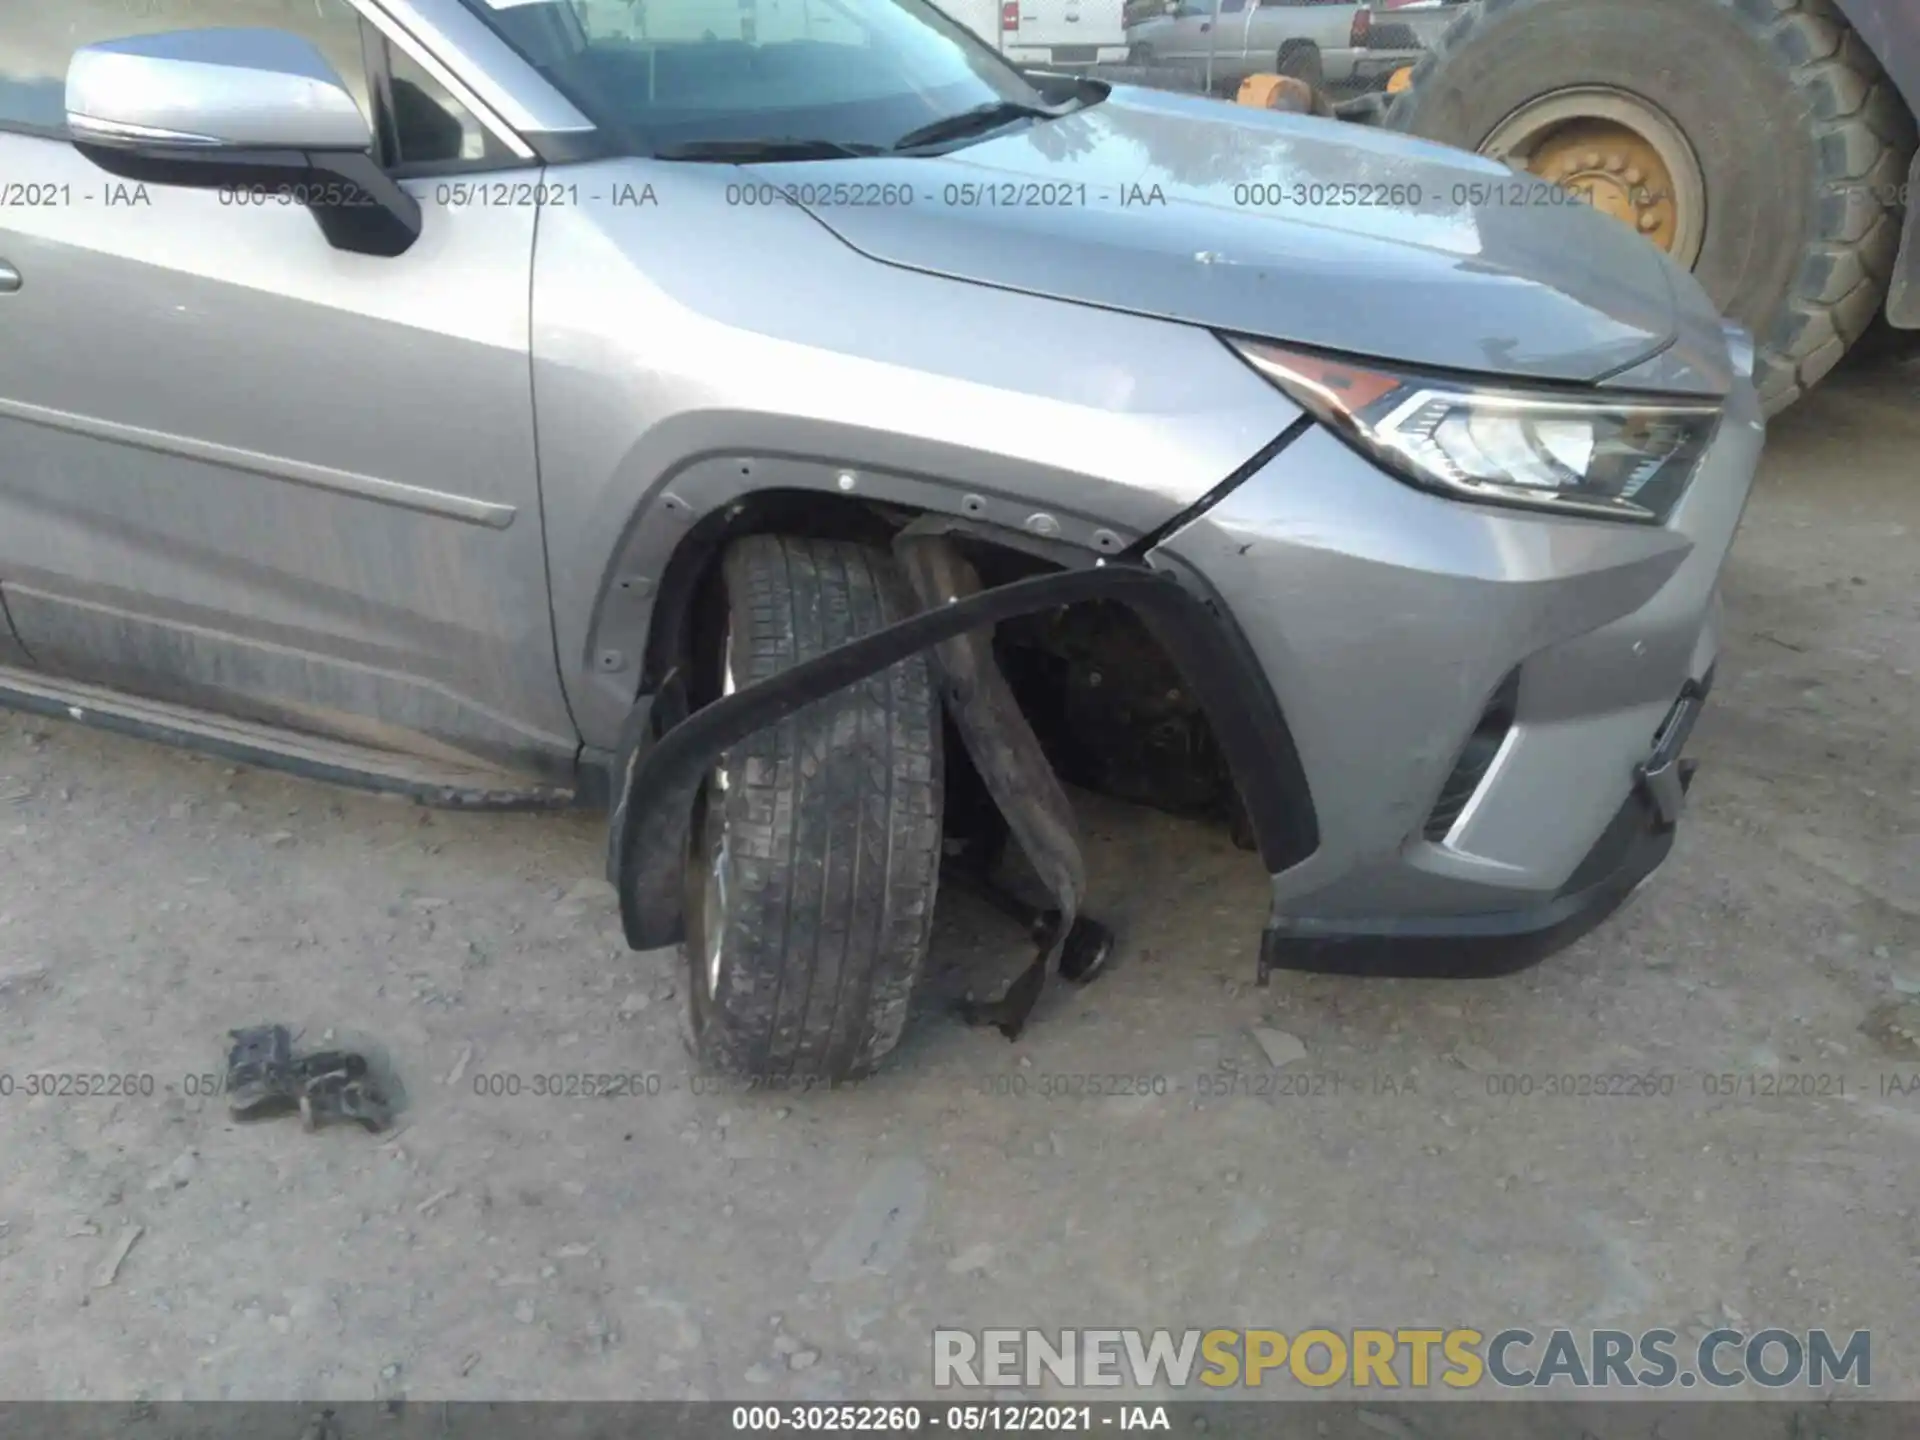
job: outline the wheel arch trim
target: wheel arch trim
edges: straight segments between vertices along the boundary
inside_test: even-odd
[[[690,457],[656,482],[632,509],[625,529],[609,551],[580,652],[561,658],[570,671],[567,689],[589,699],[594,714],[624,715],[637,699],[664,679],[653,663],[663,630],[672,631],[676,607],[686,599],[673,588],[689,577],[690,556],[702,551],[715,530],[724,530],[730,514],[779,496],[816,504],[866,503],[993,526],[1093,558],[1119,555],[1144,533],[1137,528],[988,487],[837,460],[765,451],[708,452]],[[704,567],[692,563],[694,581]]]

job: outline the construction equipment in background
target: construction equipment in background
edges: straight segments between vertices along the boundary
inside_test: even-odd
[[[1324,91],[1316,89],[1301,79],[1290,76],[1264,74],[1250,77],[1241,84],[1236,96],[1237,103],[1255,108],[1313,114],[1333,119],[1336,114],[1333,104]]]
[[[1195,89],[1233,98],[1245,79],[1271,74],[1291,76],[1338,96],[1378,89],[1394,70],[1417,59],[1418,49],[1412,42],[1398,54],[1368,39],[1374,21],[1371,5],[1290,0],[1171,0],[1128,27],[1129,67],[1162,72],[1173,88],[1190,88],[1184,77],[1193,76]]]
[[[1920,330],[1920,212],[1910,203],[1920,182],[1914,114],[1920,106],[1920,8],[1887,0],[1784,0],[1735,6],[1715,0],[1471,0],[1458,6],[1401,6],[1371,27],[1411,25],[1424,47],[1416,65],[1391,75],[1384,95],[1336,107],[1341,118],[1375,123],[1484,154],[1564,186],[1635,229],[1692,272],[1715,303],[1756,337],[1756,380],[1770,414],[1802,397],[1880,320],[1896,330]]]

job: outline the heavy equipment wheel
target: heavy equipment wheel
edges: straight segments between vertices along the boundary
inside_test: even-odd
[[[1764,5],[1711,0],[1475,0],[1416,66],[1407,89],[1395,96],[1386,121],[1393,128],[1477,151],[1577,190],[1690,268],[1715,303],[1757,337],[1755,380],[1770,414],[1800,398],[1866,330],[1882,306],[1897,245],[1906,167],[1914,145],[1914,121],[1873,57],[1828,0],[1774,0]]]
[[[717,1072],[769,1085],[831,1083],[864,1077],[896,1045],[930,939],[941,849],[943,784],[940,705],[925,656],[915,656],[769,726],[725,754],[697,801],[686,867],[686,977],[693,1044],[700,1061]],[[915,606],[888,552],[846,541],[755,534],[733,542],[724,556],[721,592],[708,608],[701,687],[710,697],[749,685],[912,613]]]

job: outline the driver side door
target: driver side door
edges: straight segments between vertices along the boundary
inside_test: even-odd
[[[530,392],[529,288],[537,209],[512,201],[541,176],[529,150],[471,109],[349,0],[169,0],[163,7],[112,0],[0,6],[0,268],[12,277],[0,297],[0,593],[31,662],[58,677],[379,748],[490,762],[551,775],[569,772],[577,743],[559,688],[549,618]],[[335,248],[303,205],[271,191],[195,189],[117,179],[82,156],[66,136],[64,73],[76,47],[140,33],[232,27],[287,30],[314,44],[372,123],[382,164],[422,203],[423,232],[403,254],[382,257]],[[448,177],[473,172],[508,204],[461,204]]]

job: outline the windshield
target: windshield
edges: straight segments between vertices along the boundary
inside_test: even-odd
[[[727,141],[807,139],[860,149],[890,147],[934,121],[995,106],[1041,109],[1045,102],[1032,85],[973,33],[924,0],[463,0],[599,126],[619,136],[631,150],[647,154]]]

